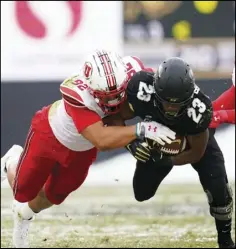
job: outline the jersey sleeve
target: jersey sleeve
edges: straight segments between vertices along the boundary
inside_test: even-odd
[[[135,114],[137,116],[141,117],[148,110],[145,110],[149,105],[153,91],[152,83],[153,81],[153,73],[151,73],[144,71],[140,71],[133,75],[133,76],[128,83],[127,90],[127,98],[130,108]]]
[[[79,133],[81,133],[84,129],[93,124],[97,122],[101,121],[101,117],[95,112],[88,109],[84,107],[85,108],[79,108],[71,105],[66,102],[65,103],[65,108],[68,115],[72,118],[75,125]]]
[[[211,101],[206,95],[204,101],[204,102],[206,106],[205,112],[203,113],[202,114],[202,118],[201,118],[199,123],[194,123],[194,121],[191,122],[195,124],[191,127],[193,127],[192,130],[190,130],[188,134],[191,135],[195,135],[204,132],[209,126],[211,122],[213,115],[213,109]]]
[[[65,102],[70,105],[76,107],[83,107],[84,105],[84,103],[83,98],[82,98],[77,90],[78,87],[85,87],[86,90],[86,86],[81,79],[76,76],[66,79],[60,86],[60,91]],[[78,85],[79,84],[81,85]]]
[[[213,108],[211,102],[209,102],[209,104],[205,114],[203,115],[203,119],[201,123],[200,121],[200,124],[199,128],[200,132],[202,132],[206,130],[209,126],[211,122],[213,115]]]

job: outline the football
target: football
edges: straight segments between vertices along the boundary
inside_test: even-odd
[[[167,143],[163,146],[157,144],[156,142],[152,141],[152,142],[149,139],[148,143],[150,146],[151,147],[155,149],[155,148],[160,151],[164,154],[170,156],[178,155],[181,151],[182,152],[186,149],[187,145],[187,140],[185,136],[176,135],[176,139],[170,144],[167,144]],[[150,145],[150,141],[151,143]]]

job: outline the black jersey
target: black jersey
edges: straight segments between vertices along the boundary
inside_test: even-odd
[[[211,122],[213,110],[212,109],[212,105],[209,97],[204,94],[196,84],[193,97],[185,113],[181,117],[176,119],[176,121],[171,123],[167,120],[163,114],[155,105],[155,100],[153,83],[153,79],[154,73],[144,72],[146,71],[140,71],[135,74],[130,80],[128,84],[127,93],[127,97],[130,107],[134,112],[136,117],[137,116],[143,119],[149,119],[155,121],[164,125],[168,127],[174,131],[179,135],[192,135],[200,133],[206,130]]]

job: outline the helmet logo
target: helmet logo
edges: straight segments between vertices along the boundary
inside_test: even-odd
[[[85,78],[88,79],[91,77],[92,73],[93,70],[92,65],[90,62],[86,62],[84,66],[84,70],[83,70]]]

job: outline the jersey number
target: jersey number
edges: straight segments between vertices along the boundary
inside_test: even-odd
[[[151,95],[154,91],[154,89],[152,85],[149,85],[149,86],[145,83],[144,82],[140,82],[139,86],[139,90],[137,94],[137,98],[140,100],[148,102],[151,100]]]
[[[78,79],[76,80],[74,80],[73,83],[75,85],[82,91],[88,88],[88,85],[83,82],[82,80]]]
[[[194,98],[192,102],[192,107],[188,109],[188,112],[187,113],[190,118],[192,118],[192,119],[195,123],[199,123],[202,117],[202,115],[206,110],[206,105],[197,98]],[[196,110],[197,108],[199,113],[197,116],[196,112]]]

